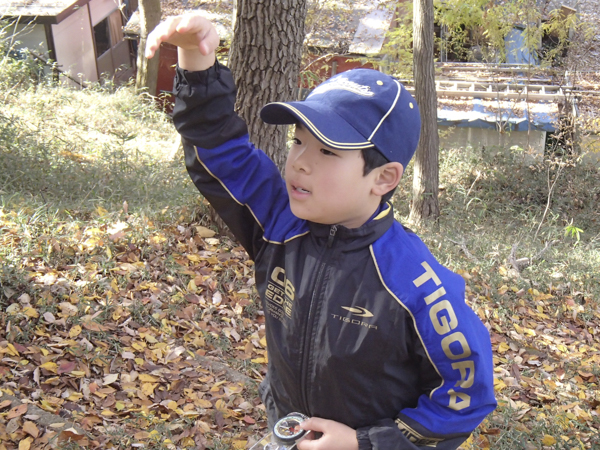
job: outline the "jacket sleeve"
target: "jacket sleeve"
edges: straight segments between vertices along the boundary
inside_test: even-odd
[[[255,148],[249,141],[246,124],[234,111],[236,91],[230,71],[217,62],[207,71],[193,72],[177,69],[174,86],[176,101],[173,113],[174,125],[182,137],[187,170],[194,184],[215,209],[250,255],[254,260],[265,240],[284,240],[285,233],[300,225],[291,213],[285,184],[276,166],[264,152]]]
[[[389,450],[426,449],[455,450],[468,438],[471,433],[496,406],[493,383],[493,355],[488,331],[474,311],[465,303],[465,284],[463,279],[438,263],[420,240],[414,235],[394,242],[393,233],[388,233],[374,245],[381,246],[375,250],[380,267],[393,267],[393,270],[382,270],[382,281],[388,290],[411,316],[415,331],[414,352],[421,356],[417,374],[421,382],[421,394],[416,405],[399,411],[396,417],[383,420],[356,431],[360,450],[383,449]]]

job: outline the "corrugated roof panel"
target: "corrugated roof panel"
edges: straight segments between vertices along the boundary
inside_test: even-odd
[[[41,16],[50,17],[57,16],[72,5],[78,1],[76,0],[9,0],[2,3],[4,3],[0,8],[0,13],[3,16]]]

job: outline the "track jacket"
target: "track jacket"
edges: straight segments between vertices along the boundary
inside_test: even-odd
[[[291,213],[285,184],[272,160],[250,143],[245,123],[234,113],[235,87],[229,70],[217,64],[204,72],[189,72],[178,69],[175,82],[176,103],[172,119],[184,141],[186,166],[195,185],[221,216],[255,262],[255,278],[265,314],[269,360],[268,375],[261,392],[271,420],[293,411],[340,422],[356,429],[360,450],[378,449],[383,450],[429,448],[456,449],[496,405],[493,391],[492,356],[488,331],[464,300],[464,280],[439,264],[418,237],[395,221],[391,205],[385,205],[377,216],[358,229],[312,223],[297,218]]]

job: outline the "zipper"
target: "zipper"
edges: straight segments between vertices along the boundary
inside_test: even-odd
[[[338,229],[337,225],[331,225],[327,243],[327,248],[322,257],[319,267],[316,280],[311,298],[304,335],[302,364],[301,367],[301,397],[304,412],[312,416],[309,406],[308,396],[309,374],[309,368],[310,350],[312,341],[311,337],[313,328],[314,318],[314,311],[317,303],[318,292],[320,292],[327,263],[331,254],[327,249],[331,249],[334,243],[336,234]]]
[[[330,229],[330,233],[328,239],[327,247],[330,248],[332,247],[335,237],[337,230],[337,225],[332,225]]]

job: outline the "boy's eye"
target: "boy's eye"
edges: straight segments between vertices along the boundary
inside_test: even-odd
[[[296,137],[295,137],[292,139],[292,143],[296,145],[301,145],[301,141]]]
[[[328,156],[338,156],[333,152],[330,151],[326,149],[321,148],[323,149],[320,149],[321,153]]]

